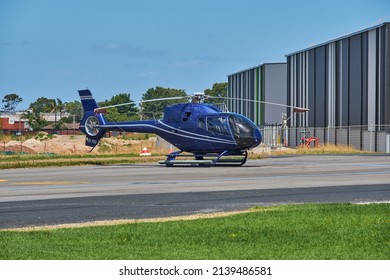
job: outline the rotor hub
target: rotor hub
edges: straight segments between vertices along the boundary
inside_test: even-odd
[[[192,98],[192,103],[200,103],[205,97],[205,93],[203,92],[196,92],[191,96]]]

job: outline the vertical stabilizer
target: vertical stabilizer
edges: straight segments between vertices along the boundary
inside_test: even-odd
[[[97,108],[98,108],[98,106],[90,91],[91,90],[85,89],[87,90],[78,90],[79,94],[83,108],[83,109],[86,113],[88,111],[92,111]]]

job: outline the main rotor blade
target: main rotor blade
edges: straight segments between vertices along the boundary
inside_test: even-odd
[[[297,106],[283,104],[271,102],[263,101],[254,100],[238,98],[231,98],[225,97],[225,99],[235,100],[246,101],[259,103],[271,105],[284,107],[291,108],[296,112],[306,112],[310,110],[311,109]]]
[[[105,109],[117,107],[124,106],[132,104],[141,103],[154,102],[159,101],[170,100],[174,100],[188,98],[188,96],[182,96],[180,97],[170,97],[153,99],[147,100],[135,101],[124,103],[112,105],[100,107],[95,109],[94,112],[96,113],[105,112]]]
[[[190,97],[186,95],[186,96],[169,97],[165,98],[161,98],[146,100],[142,100],[137,103],[143,103],[152,102],[159,101],[170,100],[174,100],[188,98]]]

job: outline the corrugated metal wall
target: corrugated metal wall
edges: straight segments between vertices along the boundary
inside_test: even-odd
[[[302,114],[297,114],[288,109],[288,115],[290,116],[289,127],[328,127],[375,124],[380,130],[380,125],[390,125],[390,37],[389,33],[390,23],[385,23],[378,26],[355,33],[287,56],[287,97],[289,105],[310,108],[309,112]]]
[[[268,64],[263,64],[234,74],[228,75],[228,97],[227,106],[229,111],[238,113],[247,117],[259,126],[271,123],[281,123],[281,113],[287,110],[281,107],[277,108],[271,105],[267,105],[263,103],[265,101],[286,104],[287,67],[287,63],[272,63]]]
[[[260,90],[259,86],[261,78],[261,66],[248,69],[238,73],[232,74],[228,76],[228,102],[227,106],[229,111],[238,113],[243,115],[247,117],[256,123],[261,123],[261,117],[259,113],[258,103],[256,101],[260,100],[259,98],[260,94]]]

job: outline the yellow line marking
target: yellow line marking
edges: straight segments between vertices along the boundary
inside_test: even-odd
[[[62,181],[43,181],[39,182],[39,181],[37,182],[21,182],[11,184],[13,185],[66,185],[71,184],[69,185],[80,184],[85,184],[89,182],[80,182]]]
[[[3,182],[7,182],[9,180],[0,179],[0,183]]]

